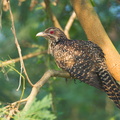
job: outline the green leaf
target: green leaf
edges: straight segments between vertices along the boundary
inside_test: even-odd
[[[50,95],[45,96],[42,100],[36,101],[37,100],[33,101],[33,102],[32,106],[29,110],[25,112],[23,111],[19,113],[14,117],[15,119],[16,120],[53,120],[57,117],[51,112],[50,107],[51,109],[52,99],[51,93]]]
[[[94,8],[96,6],[94,1],[92,0],[90,0],[91,3]]]

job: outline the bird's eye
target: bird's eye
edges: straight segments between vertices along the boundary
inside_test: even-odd
[[[50,34],[53,34],[54,32],[55,31],[50,31]]]

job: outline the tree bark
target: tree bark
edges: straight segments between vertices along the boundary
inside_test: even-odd
[[[110,39],[104,29],[97,14],[96,13],[91,3],[90,4],[90,0],[71,0],[72,4],[78,18],[78,19],[82,26],[87,36],[88,40],[92,41],[100,46],[105,54],[106,62],[107,65],[110,72],[114,78],[118,81],[120,81],[120,56],[119,54],[113,45]]]

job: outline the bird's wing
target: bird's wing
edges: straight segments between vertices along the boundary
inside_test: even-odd
[[[70,73],[71,77],[78,79],[83,82],[95,87],[99,89],[103,89],[102,88],[101,82],[94,69],[95,67],[94,68],[94,63],[92,61],[85,59],[87,60],[80,58],[82,59],[78,58],[77,59],[75,63],[72,67],[65,67],[64,69],[68,72]],[[69,62],[70,64],[70,59]]]
[[[76,40],[74,41],[73,40],[65,41],[64,43],[60,44],[60,42],[58,46],[55,47],[58,47],[57,52],[54,52],[54,55],[57,56],[55,59],[59,67],[70,73],[71,77],[78,79],[81,81],[86,83],[99,89],[102,89],[101,84],[101,82],[99,78],[95,72],[95,64],[94,60],[96,56],[100,54],[101,57],[103,57],[103,54],[101,53],[101,49],[97,49],[97,45],[94,45],[92,42],[88,41],[80,41]],[[99,54],[96,54],[96,50],[97,52]],[[90,44],[92,45],[89,45]],[[58,54],[59,53],[61,54]]]

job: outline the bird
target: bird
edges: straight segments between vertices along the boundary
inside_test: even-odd
[[[40,36],[43,37],[48,40],[48,53],[52,55],[53,56],[58,67],[65,71],[69,73],[71,78],[78,79],[82,82],[99,89],[105,92],[108,96],[116,105],[120,110],[120,92],[119,88],[120,86],[113,77],[110,73],[106,64],[105,59],[105,54],[104,54],[102,49],[96,44],[91,41],[79,40],[74,40],[68,39],[64,32],[58,28],[54,27],[51,27],[46,29],[42,32],[37,33],[36,36]]]

